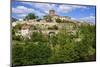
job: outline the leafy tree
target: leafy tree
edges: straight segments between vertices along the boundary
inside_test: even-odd
[[[24,58],[25,62],[24,60],[24,64],[42,64],[47,63],[48,59],[52,54],[51,52],[51,48],[46,45],[45,43],[39,42],[36,44],[31,43],[33,44],[26,44],[29,45],[25,48],[25,52],[23,53],[25,53]]]
[[[21,26],[17,25],[16,26],[12,28],[12,39],[18,41],[22,41],[22,36],[18,35],[15,34],[19,31],[20,27]]]
[[[37,30],[37,26],[33,25],[32,25],[30,29],[31,30]]]
[[[61,19],[57,18],[56,21],[57,23],[61,23],[63,21]]]
[[[58,41],[57,36],[53,35],[51,36],[50,36],[49,40],[49,44],[54,47],[56,44],[57,46],[57,41],[58,43],[57,39]]]
[[[13,27],[16,32],[20,30],[21,30],[21,26],[23,25],[20,24],[18,24],[14,27]]]
[[[41,32],[33,32],[31,36],[31,41],[35,42],[42,41],[43,41],[42,37],[43,39],[43,36]]]
[[[92,28],[92,26],[88,25],[86,26],[82,26],[78,29],[80,30],[79,34],[80,32],[79,37],[81,36],[82,41],[81,39],[80,43],[79,41],[76,46],[77,48],[74,49],[79,53],[80,59],[80,61],[87,61],[92,60],[88,58],[92,55],[95,55],[95,48],[92,46],[97,44],[95,44],[95,31],[94,33],[95,29],[96,28]],[[94,42],[94,43],[93,44],[93,42]],[[78,46],[79,46],[79,47],[78,48]],[[94,57],[95,59],[95,56]]]
[[[11,18],[12,22],[18,21],[18,19],[17,19],[13,17],[12,16],[12,20]]]
[[[15,65],[22,65],[23,63],[23,56],[24,56],[23,52],[23,48],[24,47],[20,46],[20,44],[13,44],[12,51],[12,64]]]
[[[48,22],[52,22],[52,17],[48,15],[47,15],[43,17],[45,18],[44,19]]]
[[[37,17],[34,13],[30,13],[23,19],[26,20],[36,19]]]
[[[73,30],[77,30],[75,35],[70,32],[69,33],[70,29],[69,30],[67,29],[66,31],[66,28],[60,29],[58,34],[50,36],[50,37],[46,35],[42,34],[41,29],[39,28],[34,27],[32,28],[38,30],[37,32],[33,32],[31,36],[31,39],[22,40],[20,36],[15,36],[16,31],[20,30],[21,25],[18,25],[12,29],[12,31],[13,41],[17,41],[17,43],[14,43],[13,46],[13,50],[12,54],[13,58],[13,63],[14,65],[18,65],[22,64],[20,65],[33,64],[39,64],[54,63],[69,62],[86,61],[91,61],[96,59],[96,54],[95,56],[96,50],[95,52],[96,48],[95,39],[96,34],[95,29],[95,25],[84,24],[80,25],[82,26],[76,27],[76,23]],[[79,37],[80,41],[76,41],[76,39],[78,39]],[[71,24],[75,25],[72,23],[68,23],[69,25]],[[52,27],[55,28],[56,30],[56,27]]]

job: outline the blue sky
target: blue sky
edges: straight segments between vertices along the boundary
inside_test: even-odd
[[[47,3],[43,3],[29,2],[18,2],[14,1],[13,3],[12,1],[12,17],[14,17],[18,19],[23,19],[27,14],[31,13],[35,13],[35,15],[40,17],[41,18],[45,15],[47,15],[49,10],[51,9],[55,10],[57,15],[64,16],[68,16],[75,20],[81,20],[88,21],[94,23],[95,23],[95,11],[96,13],[95,8],[97,7],[93,6],[89,6],[75,5],[61,4],[57,4]]]

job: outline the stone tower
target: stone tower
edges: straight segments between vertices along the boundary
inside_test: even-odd
[[[55,16],[56,15],[55,10],[49,10],[49,15],[51,16]]]

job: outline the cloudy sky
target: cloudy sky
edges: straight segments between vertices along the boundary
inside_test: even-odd
[[[24,18],[27,14],[32,13],[34,13],[41,18],[45,15],[47,15],[49,10],[51,9],[55,10],[57,15],[64,16],[68,16],[75,20],[81,20],[88,21],[94,23],[95,23],[95,6],[89,6],[75,5],[62,4],[58,4],[44,3],[29,2],[12,2],[12,17],[14,17],[18,19],[20,19]]]

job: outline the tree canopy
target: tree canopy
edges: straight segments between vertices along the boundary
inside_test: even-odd
[[[12,50],[12,55],[13,65],[19,65],[36,64],[43,64],[56,63],[71,62],[88,61],[92,61],[96,60],[96,38],[95,40],[96,32],[95,25],[81,25],[77,27],[76,25],[74,28],[74,30],[77,29],[76,34],[73,34],[72,30],[71,32],[70,32],[64,28],[65,29],[58,30],[60,31],[56,34],[51,36],[43,34],[40,29],[39,31],[38,29],[38,32],[32,32],[31,39],[21,39],[21,36],[16,36],[15,33],[17,29],[20,29],[20,26],[14,27],[13,30],[13,41],[12,48],[13,52]],[[56,28],[55,26],[54,28]]]
[[[19,20],[13,17],[11,18],[12,22],[18,21]]]
[[[35,19],[38,17],[33,13],[30,13],[26,16],[25,16],[24,20],[28,20]]]

